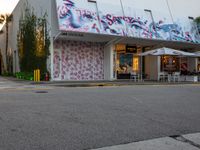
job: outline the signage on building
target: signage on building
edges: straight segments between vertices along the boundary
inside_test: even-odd
[[[125,53],[126,51],[126,45],[124,44],[116,44],[115,46],[115,50],[119,53]]]
[[[126,53],[137,53],[137,46],[133,46],[127,45],[126,48]]]

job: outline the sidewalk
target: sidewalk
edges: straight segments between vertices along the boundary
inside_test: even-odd
[[[167,82],[149,81],[144,81],[134,82],[134,80],[129,80],[130,79],[126,80],[121,80],[105,81],[93,81],[95,80],[89,81],[52,81],[44,82],[46,81],[37,82],[33,82],[30,84],[37,84],[50,85],[54,86],[71,87],[95,87],[100,86],[98,87],[105,86],[124,86],[141,85],[182,85],[189,84],[200,85],[200,82]]]
[[[121,80],[111,80],[113,81],[107,80],[99,80],[81,81],[43,81],[37,82],[25,80],[19,79],[12,77],[1,77],[0,75],[0,80],[12,81],[12,82],[25,84],[32,85],[39,85],[46,86],[44,85],[51,86],[69,87],[89,87],[114,86],[124,86],[141,85],[184,85],[189,84],[196,85],[200,85],[200,82],[167,82],[149,81],[142,81],[134,82],[134,80],[127,79]]]
[[[138,142],[136,142],[128,144],[114,146],[101,148],[92,150],[200,150],[200,133],[196,133],[194,134],[190,134],[186,135],[178,136],[167,137],[150,140]]]

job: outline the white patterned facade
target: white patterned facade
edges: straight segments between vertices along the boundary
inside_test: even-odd
[[[103,80],[104,78],[104,71],[103,67],[104,57],[103,47],[101,44],[97,43],[86,42],[68,41],[56,41],[54,45],[54,50],[55,48],[54,55],[54,69],[53,75],[54,79],[69,80]]]

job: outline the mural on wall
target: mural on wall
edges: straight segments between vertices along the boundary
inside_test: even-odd
[[[88,10],[86,5],[85,8],[84,6],[85,3],[79,7],[78,7],[77,6],[77,1],[76,3],[71,0],[57,0],[57,10],[59,25],[60,30],[69,31],[85,32],[100,33],[100,29],[99,24],[97,13],[95,11],[91,11],[88,7]],[[84,8],[79,8],[82,7]]]
[[[189,19],[187,18],[189,17],[181,18],[174,18],[174,23],[171,22],[170,19],[169,15],[158,13],[160,12],[154,12],[154,19],[156,23],[155,24],[155,28],[157,32],[158,37],[162,39],[168,40],[179,41],[196,43],[200,43],[200,40],[196,29],[194,25],[194,21]],[[162,19],[160,19],[160,16],[166,16]]]
[[[151,17],[146,14],[145,13],[142,9],[142,11],[138,9],[133,9],[132,7],[128,7],[124,6],[124,10],[125,16],[129,16],[130,17],[125,17],[126,23],[128,27],[128,35],[132,37],[135,37],[150,38],[150,39],[154,38],[155,34],[154,30],[151,31],[151,24],[152,21],[150,21],[151,19]]]
[[[54,53],[54,78],[59,78],[59,76],[61,80],[100,80],[104,79],[103,63],[104,59],[104,53],[103,48],[100,44],[96,43],[87,42],[67,41],[56,41],[54,45],[55,52]]]
[[[183,41],[185,40],[189,42],[198,43],[200,43],[200,38],[198,32],[197,26],[195,22],[193,20],[189,19],[186,17],[187,18],[182,18],[176,21],[177,22],[181,22],[178,24],[182,25],[181,28],[182,26],[183,36],[184,40]]]
[[[152,17],[144,12],[143,10],[136,9],[132,7],[124,6],[124,12],[120,5],[116,5],[108,3],[104,3],[100,1],[94,5],[90,5],[86,0],[81,0],[77,1],[73,0],[57,0],[57,10],[59,25],[60,30],[67,31],[87,32],[94,33],[108,34],[120,36],[140,37],[142,38],[159,39],[166,40],[181,41],[197,43],[200,43],[200,39],[197,33],[195,28],[188,22],[190,20],[184,18],[178,19],[173,24],[169,17],[159,12],[152,12],[155,22],[153,22]]]
[[[118,7],[118,5],[114,5],[114,3],[111,7],[109,3],[99,2],[98,3],[98,7],[100,19],[101,29],[101,33],[106,34],[122,36],[126,36],[128,34],[126,25],[126,21],[123,16],[122,13],[122,8]],[[112,11],[108,11],[108,10],[112,9]]]

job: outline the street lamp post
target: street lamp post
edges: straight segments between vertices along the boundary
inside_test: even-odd
[[[158,33],[157,35],[157,30],[155,21],[151,10],[147,9],[144,9],[144,11],[149,13],[150,14],[153,25],[153,27],[155,31],[156,36],[157,38]]]
[[[166,0],[167,5],[170,15],[171,18],[173,23],[174,23],[174,19],[172,13],[168,0]]]

